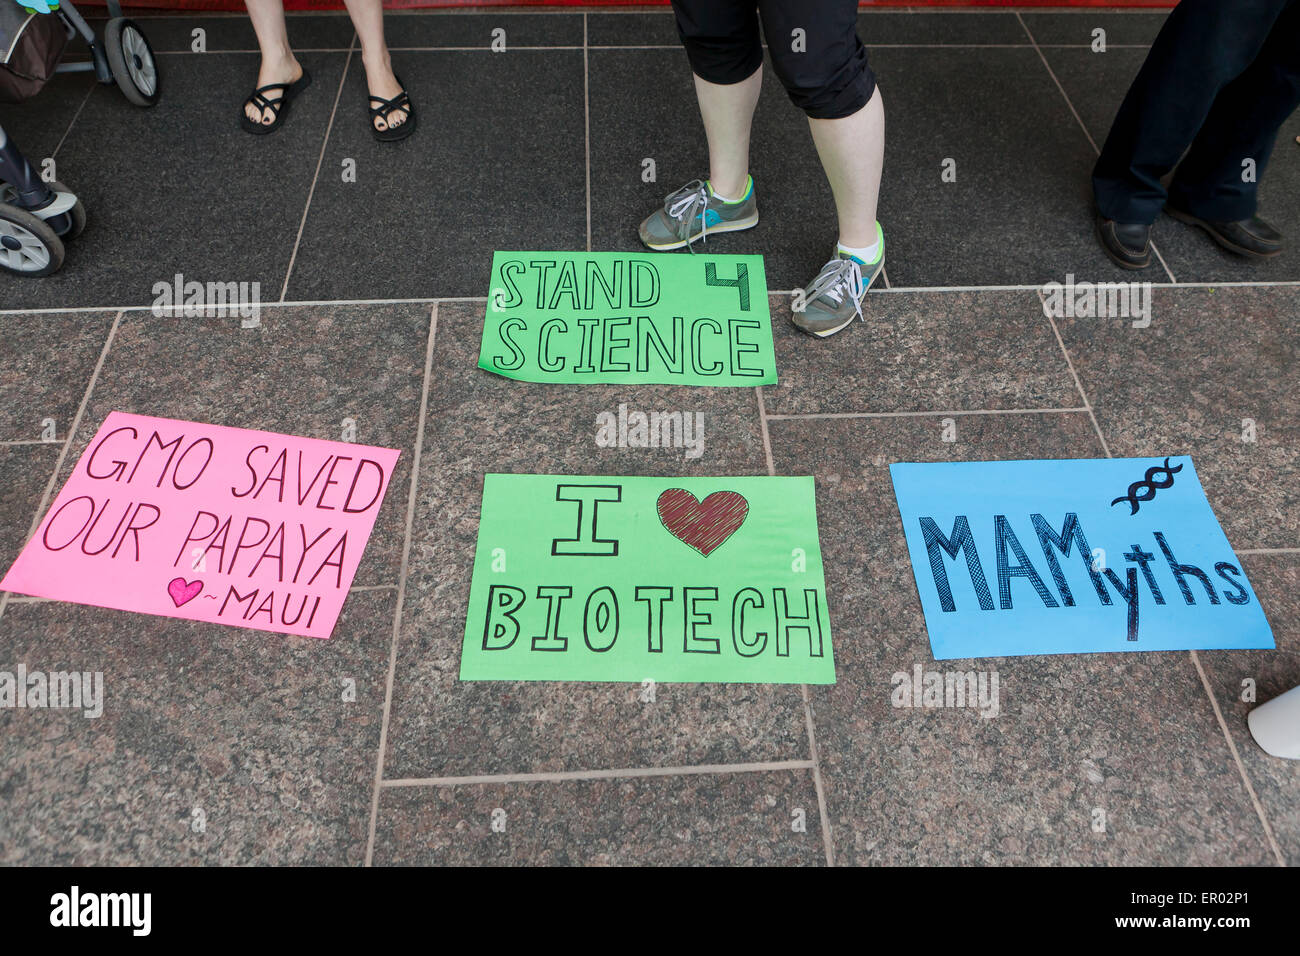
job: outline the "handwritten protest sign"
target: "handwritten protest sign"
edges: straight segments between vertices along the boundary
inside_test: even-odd
[[[813,478],[761,477],[677,478],[509,475],[491,474],[486,476],[460,672],[461,679],[705,682],[834,683],[835,674],[818,536]]]
[[[1157,459],[1127,459],[894,464],[890,471],[935,659],[1079,652],[1274,647],[1272,633],[1258,601],[1208,503],[1190,457],[1173,456]]]
[[[480,350],[480,368],[523,381],[577,384],[606,383],[646,383],[706,386],[753,386],[777,383],[765,274],[761,256],[540,252],[496,252]]]
[[[0,583],[0,589],[77,603],[328,639],[346,598],[399,455],[396,450],[115,412],[106,418],[25,549]]]

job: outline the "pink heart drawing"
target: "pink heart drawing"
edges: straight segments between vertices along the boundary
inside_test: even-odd
[[[202,580],[187,582],[182,578],[178,577],[170,581],[167,587],[168,592],[176,607],[180,607],[199,595],[203,588]]]

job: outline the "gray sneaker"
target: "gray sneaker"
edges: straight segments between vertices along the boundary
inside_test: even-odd
[[[647,218],[639,227],[639,237],[646,246],[657,251],[666,251],[688,246],[699,238],[707,239],[707,234],[737,231],[751,228],[759,222],[753,181],[751,176],[744,198],[737,202],[727,203],[714,196],[708,183],[696,180],[667,196],[663,207]]]
[[[792,323],[801,331],[820,337],[828,337],[843,329],[856,318],[864,319],[861,306],[863,297],[883,268],[885,259],[884,255],[883,236],[878,227],[879,254],[873,263],[867,264],[845,253],[839,253],[822,268],[818,275],[804,291],[804,309],[792,312]]]

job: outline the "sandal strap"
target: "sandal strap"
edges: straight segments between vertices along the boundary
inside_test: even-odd
[[[386,119],[392,113],[399,110],[404,111],[409,115],[412,111],[411,102],[408,92],[404,89],[390,99],[386,99],[373,95],[369,96],[370,104],[369,109],[373,117]],[[378,101],[379,106],[372,105]]]
[[[285,101],[286,95],[293,84],[273,83],[255,89],[246,100],[246,105],[252,105],[260,111],[264,112],[269,109],[277,116]],[[272,99],[264,94],[277,90],[284,91],[279,97]]]
[[[266,97],[260,93],[253,93],[246,101],[246,105],[251,105],[260,111],[264,112],[269,109],[274,113],[278,115],[283,103],[283,97],[277,98],[273,100]]]

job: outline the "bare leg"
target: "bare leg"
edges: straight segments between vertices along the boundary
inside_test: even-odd
[[[854,248],[869,247],[876,242],[877,204],[883,166],[885,122],[882,98],[878,87],[867,104],[851,116],[835,120],[809,119],[811,132],[835,199],[840,229],[840,244]]]
[[[710,180],[715,192],[730,199],[740,199],[744,193],[748,178],[748,159],[752,118],[761,91],[762,71],[761,67],[748,78],[736,84],[715,84],[702,79],[697,74],[694,78],[698,102],[708,141],[710,161]]]
[[[366,74],[369,93],[386,100],[395,97],[403,89],[394,76],[389,52],[384,35],[382,0],[343,0],[362,45],[362,59]],[[382,118],[374,121],[375,128],[381,131],[402,125],[407,119],[407,112],[398,110],[390,114],[387,124]]]
[[[291,83],[301,78],[303,71],[289,44],[282,0],[244,0],[257,37],[261,54],[261,62],[257,83],[258,87],[278,83]],[[264,111],[249,103],[244,110],[251,120],[268,124],[274,122],[275,114],[270,108]],[[268,98],[275,100],[281,94],[271,93]]]

